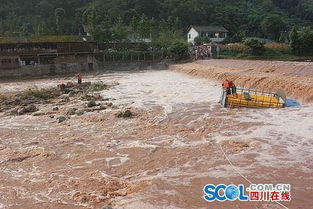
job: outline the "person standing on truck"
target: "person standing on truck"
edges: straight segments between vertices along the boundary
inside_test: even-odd
[[[229,83],[230,91],[231,89],[231,94],[236,94],[237,93],[237,89],[234,83],[232,82],[234,81],[230,81]]]
[[[232,94],[231,93],[230,85],[230,81],[229,80],[225,80],[222,85],[224,89],[226,89],[227,96],[228,95]]]
[[[82,74],[80,73],[77,74],[78,84],[82,84]]]

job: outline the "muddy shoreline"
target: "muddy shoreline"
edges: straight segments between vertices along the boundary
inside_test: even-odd
[[[200,61],[184,64],[171,65],[170,70],[187,74],[192,76],[214,80],[221,82],[226,79],[232,80],[240,87],[245,88],[249,88],[257,90],[275,92],[280,89],[284,90],[289,98],[295,99],[302,103],[313,102],[313,62],[293,62],[271,61],[259,61],[237,60],[207,60],[205,61]]]

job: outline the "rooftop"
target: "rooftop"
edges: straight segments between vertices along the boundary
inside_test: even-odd
[[[194,25],[190,26],[190,28],[194,28],[196,31],[201,32],[230,32],[222,26],[192,26]]]
[[[79,36],[36,36],[32,37],[0,37],[0,44],[7,44],[26,43],[51,43],[70,42],[84,42],[83,37]]]

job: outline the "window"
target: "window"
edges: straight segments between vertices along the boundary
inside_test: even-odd
[[[189,39],[191,39],[191,34],[189,34]]]

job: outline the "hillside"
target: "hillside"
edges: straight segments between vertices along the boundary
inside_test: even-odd
[[[90,24],[96,37],[99,41],[104,41],[108,38],[119,40],[125,36],[126,30],[130,25],[133,30],[137,30],[142,36],[148,36],[151,30],[153,36],[161,40],[174,39],[181,38],[189,25],[224,25],[230,32],[230,36],[235,39],[241,36],[253,36],[264,37],[278,40],[280,35],[280,31],[290,29],[293,25],[302,26],[313,26],[313,5],[310,0],[222,0],[218,1],[212,0],[112,0],[27,0],[0,0],[0,36],[21,36],[44,35],[76,35],[82,32],[82,24]],[[105,37],[112,33],[114,33],[116,37]]]

